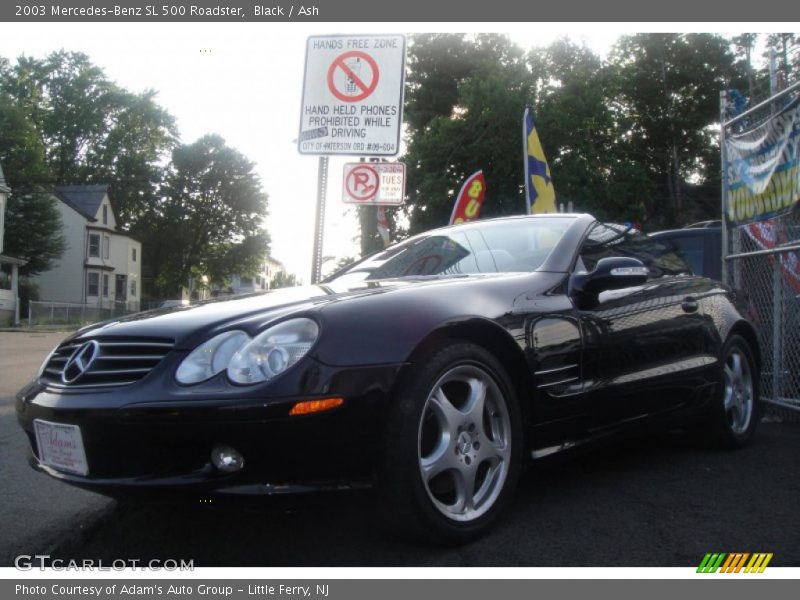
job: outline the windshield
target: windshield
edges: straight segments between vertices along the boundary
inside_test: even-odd
[[[572,222],[572,218],[547,217],[539,219],[535,218],[503,220],[437,230],[416,236],[376,254],[354,265],[331,280],[339,283],[385,279],[509,272],[530,272],[541,266]]]

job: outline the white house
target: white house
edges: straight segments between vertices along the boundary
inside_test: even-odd
[[[141,291],[141,243],[117,229],[116,218],[109,198],[108,185],[85,185],[81,186],[58,186],[53,191],[62,222],[62,231],[68,247],[53,268],[33,278],[33,282],[38,286],[40,299],[46,301],[77,303],[107,308],[113,307],[115,303],[125,303],[127,310],[139,310]]]
[[[19,323],[18,274],[18,267],[24,265],[26,261],[9,256],[3,255],[4,238],[5,210],[11,189],[6,185],[5,176],[0,165],[0,325],[10,317],[15,324]]]
[[[234,294],[238,294],[259,291],[265,291],[270,289],[271,282],[275,275],[280,271],[285,271],[284,265],[279,261],[267,256],[260,265],[259,272],[253,277],[245,277],[235,273],[231,278],[231,288]]]

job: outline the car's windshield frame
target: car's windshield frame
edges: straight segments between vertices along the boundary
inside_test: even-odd
[[[324,283],[340,283],[350,280],[365,282],[389,279],[410,279],[450,277],[461,277],[469,275],[534,272],[546,265],[554,252],[561,246],[568,231],[574,227],[576,215],[555,214],[553,215],[525,216],[495,219],[440,228],[422,233],[364,257],[340,269],[325,279]],[[407,251],[429,241],[432,247],[438,244],[440,249],[450,249],[454,253],[446,258],[450,260],[441,271],[427,272],[424,264],[414,272],[408,272],[417,265],[413,261],[401,275],[397,268],[380,271]],[[528,264],[520,263],[521,257],[519,253],[513,255],[494,240],[487,239],[495,236],[504,229],[524,238],[523,243],[541,243],[538,247],[526,247]],[[472,264],[467,271],[461,272],[456,266],[465,261]],[[430,257],[421,255],[418,260]]]

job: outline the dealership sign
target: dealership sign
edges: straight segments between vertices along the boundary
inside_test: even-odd
[[[728,220],[733,223],[746,223],[786,214],[800,199],[800,99],[796,99],[782,110],[764,122],[748,130],[726,137],[724,149],[727,167],[726,171],[727,187],[726,208]]]
[[[345,163],[343,174],[343,201],[346,203],[395,206],[402,205],[404,201],[405,185],[405,164],[401,163]]]
[[[333,35],[308,37],[298,147],[300,154],[379,156],[393,156],[399,152],[405,64],[405,38],[401,35]]]
[[[457,224],[478,219],[481,208],[484,201],[486,190],[486,181],[482,170],[479,170],[468,178],[464,183],[455,201],[449,224]]]

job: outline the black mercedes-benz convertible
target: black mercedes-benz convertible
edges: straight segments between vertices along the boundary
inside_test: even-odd
[[[735,307],[733,293],[718,282],[696,276],[671,248],[630,228],[600,223],[590,216],[561,214],[488,220],[430,231],[396,244],[341,271],[319,285],[286,289],[146,312],[80,329],[52,351],[31,383],[18,393],[15,410],[30,440],[32,465],[59,480],[114,495],[178,492],[204,497],[210,494],[273,494],[374,485],[401,526],[443,539],[462,541],[483,533],[509,501],[524,463],[616,434],[652,425],[692,427],[729,448],[749,443],[758,421],[759,350],[754,329]]]

